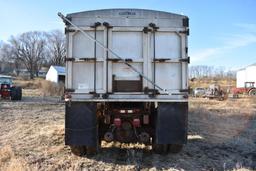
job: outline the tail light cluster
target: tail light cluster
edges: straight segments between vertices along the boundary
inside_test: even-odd
[[[141,120],[138,118],[134,118],[132,121],[132,125],[135,127],[140,127],[141,125]],[[115,126],[117,127],[121,127],[122,123],[122,122],[121,118],[115,118],[114,121],[113,120]],[[146,124],[148,123],[143,123]]]
[[[136,118],[135,119],[134,118],[132,123],[134,127],[140,127],[140,119]]]
[[[117,127],[121,127],[122,122],[121,119],[122,118],[115,118],[114,121],[114,125]]]
[[[140,113],[142,111],[139,109],[124,109],[118,110],[120,109],[114,109],[114,111],[115,113],[126,114]]]

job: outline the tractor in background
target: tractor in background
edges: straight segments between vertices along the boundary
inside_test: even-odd
[[[1,75],[0,76],[0,95],[1,99],[6,99],[17,100],[21,100],[22,98],[22,88],[17,86],[14,86],[13,83],[13,78],[11,76]]]
[[[255,82],[245,82],[245,83],[244,87],[240,87],[234,88],[232,90],[233,97],[238,97],[239,94],[243,94],[256,97],[256,89]]]

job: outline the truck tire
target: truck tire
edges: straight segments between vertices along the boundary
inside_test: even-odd
[[[168,154],[168,144],[152,144],[152,149],[154,152],[154,153],[163,155],[164,154]]]
[[[169,151],[170,153],[174,153],[174,154],[178,153],[182,150],[183,146],[182,144],[169,144]]]
[[[11,94],[10,92],[11,100],[17,100],[17,92],[15,87],[13,88],[11,88]]]
[[[22,91],[21,87],[15,87],[11,88],[11,94],[10,92],[11,96],[11,100],[21,100],[22,98]]]
[[[20,87],[16,87],[16,93],[17,99],[15,100],[21,100],[22,98],[22,88]]]
[[[71,150],[72,153],[77,156],[84,156],[86,153],[86,146],[70,146]]]

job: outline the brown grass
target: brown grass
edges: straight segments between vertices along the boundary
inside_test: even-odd
[[[33,80],[28,80],[20,78],[18,78],[14,80],[14,84],[18,86],[20,86],[24,89],[28,89],[32,92],[33,91],[39,91],[35,93],[38,95],[45,96],[62,96],[64,93],[64,84],[62,83],[57,83],[59,84],[52,82],[48,81],[41,78],[37,78]],[[41,93],[38,93],[39,92]]]
[[[28,165],[26,161],[20,157],[15,156],[15,155],[10,145],[6,145],[0,149],[0,166],[1,170],[8,171],[15,171],[34,170],[35,168]]]
[[[203,78],[199,79],[196,79],[192,81],[190,81],[190,87],[192,88],[199,87],[208,88],[210,84],[217,84],[224,88],[228,88],[235,87],[236,85],[236,81],[237,80],[233,79],[222,78],[224,79],[217,78],[219,79],[215,78]]]
[[[139,167],[142,170],[224,170],[224,163],[226,170],[252,170],[253,158],[256,147],[254,142],[256,135],[256,107],[255,99],[243,98],[245,99],[229,99],[225,101],[208,100],[197,98],[191,98],[189,102],[189,138],[188,143],[184,148],[182,152],[178,154],[171,154],[163,156],[150,153],[140,144],[130,144],[110,143],[102,142],[102,150],[100,154],[93,157],[79,157],[72,155],[69,148],[64,145],[64,105],[60,103],[51,103],[34,98],[25,101],[17,102],[0,102],[0,170],[104,170],[135,170]]]
[[[59,83],[59,84],[44,80],[44,81],[39,82],[41,83],[40,87],[39,87],[43,94],[43,96],[62,96],[64,93],[64,85],[63,83]]]

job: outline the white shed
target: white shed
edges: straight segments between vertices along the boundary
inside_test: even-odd
[[[256,63],[255,63],[237,71],[236,77],[237,81],[236,85],[238,88],[245,87],[245,83],[248,82],[254,82],[254,86],[256,86]]]
[[[63,82],[64,84],[65,80],[65,67],[59,66],[51,66],[48,71],[46,75],[46,80],[51,81],[56,83]]]

